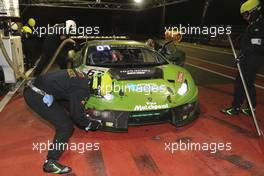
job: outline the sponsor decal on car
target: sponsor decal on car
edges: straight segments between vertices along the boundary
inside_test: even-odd
[[[121,70],[120,73],[126,73],[128,75],[143,75],[151,72],[151,70],[149,69],[132,69],[130,70]]]
[[[183,83],[184,81],[184,73],[182,72],[178,72],[177,77],[177,82],[179,83]]]
[[[164,104],[160,105],[155,102],[147,102],[146,105],[136,105],[134,109],[134,111],[147,111],[152,110],[165,109],[169,108],[169,105],[168,104]]]
[[[83,65],[78,68],[78,69],[82,71],[84,73],[89,75],[91,74],[93,75],[95,73],[103,73],[108,72],[109,68],[98,67],[94,66],[87,66]]]
[[[97,51],[104,51],[111,50],[111,47],[108,45],[99,45],[97,46],[96,47]]]

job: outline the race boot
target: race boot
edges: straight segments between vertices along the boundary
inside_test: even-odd
[[[227,108],[225,108],[220,111],[221,112],[225,114],[226,115],[233,116],[234,115],[238,115],[239,113],[239,108],[229,107]]]
[[[241,113],[247,116],[252,116],[252,113],[250,108],[246,107],[247,108],[241,108],[240,111]],[[255,109],[252,110],[255,111]]]
[[[50,160],[46,160],[43,166],[43,171],[47,173],[58,174],[65,174],[71,172],[72,169],[70,167],[66,166],[63,165],[59,163],[55,160],[49,159]]]

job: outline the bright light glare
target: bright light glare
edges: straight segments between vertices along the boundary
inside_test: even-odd
[[[104,98],[107,100],[112,100],[114,98],[112,94],[107,94],[103,96],[105,97]]]
[[[188,85],[184,82],[178,90],[178,92],[177,93],[182,96],[183,95],[188,91]]]
[[[134,2],[139,3],[140,3],[144,0],[134,0]]]

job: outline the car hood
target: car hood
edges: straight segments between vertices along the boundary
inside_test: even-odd
[[[113,77],[117,80],[140,80],[157,79],[163,79],[163,71],[161,68],[155,67],[151,67],[153,68],[111,68],[109,71],[109,72],[112,76]]]
[[[86,105],[87,108],[94,108],[100,110],[111,110],[134,111],[143,111],[152,110],[165,109],[173,107],[190,102],[196,101],[198,92],[196,87],[188,71],[181,67],[175,66],[171,64],[166,65],[147,68],[111,68],[106,71],[113,79],[111,95],[108,94],[107,97],[91,96]],[[189,88],[188,92],[184,95],[179,95],[177,92],[181,86],[187,79]]]

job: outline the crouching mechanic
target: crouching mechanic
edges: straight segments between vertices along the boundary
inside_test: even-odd
[[[93,119],[86,115],[83,103],[84,100],[88,98],[90,89],[90,80],[88,75],[77,69],[70,69],[66,70],[62,70],[52,73],[47,74],[39,77],[33,81],[29,82],[28,85],[24,90],[24,98],[27,104],[42,118],[52,124],[55,128],[56,132],[53,141],[53,148],[50,147],[48,152],[47,159],[43,166],[44,172],[60,174],[68,173],[72,170],[70,167],[62,165],[58,161],[64,150],[63,147],[56,148],[55,146],[64,146],[63,144],[67,144],[67,143],[73,132],[74,128],[73,121],[80,128],[86,130],[95,130],[99,128],[101,124],[101,122]],[[69,112],[68,114],[60,103],[63,101],[69,102]]]
[[[261,6],[259,0],[248,0],[242,5],[240,10],[243,17],[249,24],[242,38],[241,43],[241,52],[237,59],[241,67],[241,70],[245,79],[246,84],[252,103],[253,108],[257,107],[256,106],[256,92],[254,84],[256,77],[257,72],[264,62],[264,21],[261,12]],[[234,96],[232,106],[221,110],[224,114],[229,115],[238,115],[239,111],[246,115],[251,115],[251,111],[248,105],[243,108],[241,107],[245,98],[245,93],[241,79],[239,75],[236,78],[234,88]]]

